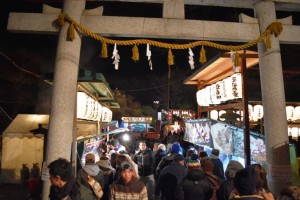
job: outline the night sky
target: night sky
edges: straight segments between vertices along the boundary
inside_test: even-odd
[[[43,77],[45,73],[53,72],[58,37],[55,35],[46,35],[13,33],[9,33],[6,29],[9,12],[41,12],[42,8],[42,4],[36,1],[1,1],[0,6],[0,30],[1,39],[0,46],[0,126],[0,132],[3,132],[3,125],[9,122],[7,115],[13,117],[17,114],[22,113],[49,113],[51,86],[43,81]],[[159,96],[156,89],[166,84],[167,80],[168,67],[167,62],[167,49],[152,47],[152,53],[153,71],[150,70],[145,52],[146,52],[146,45],[139,45],[140,62],[134,62],[131,58],[131,47],[120,46],[118,49],[121,56],[119,70],[114,69],[113,61],[110,57],[114,46],[109,45],[108,50],[109,58],[105,59],[99,57],[101,46],[99,42],[84,36],[81,52],[80,68],[100,73],[103,73],[112,90],[117,88],[133,96],[144,105],[151,105],[154,100],[159,100]],[[300,101],[300,96],[299,77],[300,45],[282,45],[281,48],[287,101]],[[93,8],[100,5],[104,6],[104,15],[147,17],[162,17],[162,4],[156,4],[126,3],[102,2],[87,2],[87,8]],[[239,13],[244,13],[253,17],[253,10],[214,7],[186,6],[186,19],[197,19],[219,21],[226,21],[237,22]],[[172,68],[172,78],[171,82],[182,83],[183,80],[202,66],[197,60],[199,60],[199,47],[194,49],[195,59],[195,69],[191,71],[188,61],[188,52],[181,50],[174,50],[175,64]],[[249,94],[251,94],[253,100],[261,100],[259,76],[258,66],[249,71]],[[192,86],[183,86],[178,90],[182,91],[180,98],[184,97],[189,101],[195,101],[195,96],[196,88]],[[299,13],[278,12],[277,17],[279,18],[286,17],[293,14],[293,22],[296,26],[300,24],[300,17]],[[209,59],[219,52],[219,50],[207,47],[207,58]],[[172,43],[186,43],[190,41],[178,40],[167,40],[160,40]],[[60,7],[61,3],[53,3],[53,1],[47,1],[49,5]],[[19,67],[34,73],[33,74],[27,73],[17,68]],[[130,38],[113,38],[125,40]],[[160,79],[160,83],[153,81]]]

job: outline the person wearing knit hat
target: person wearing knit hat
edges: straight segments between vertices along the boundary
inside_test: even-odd
[[[137,178],[134,174],[134,166],[131,162],[125,160],[125,161],[121,162],[119,166],[119,169],[120,175],[116,181],[114,181],[110,188],[110,200],[131,199],[148,199],[147,190],[147,189],[144,183]]]
[[[171,153],[179,153],[180,149],[180,145],[176,143],[174,143],[173,145],[172,143],[171,149]]]
[[[160,144],[157,146],[157,150],[162,149],[160,150],[166,151],[166,146],[164,144]]]
[[[198,158],[197,154],[192,154],[191,153],[190,158],[187,162],[187,165],[188,169],[195,168],[200,168],[201,166],[200,162]]]
[[[254,168],[250,166],[249,166],[245,168],[237,171],[235,174],[234,181],[234,186],[237,191],[233,194],[231,194],[231,198],[229,198],[234,200],[237,199],[243,200],[241,199],[254,200],[260,200],[264,199],[264,198],[256,194],[256,176]]]
[[[95,155],[91,153],[87,153],[89,154],[86,154],[85,159],[85,163],[94,163],[95,161]]]
[[[201,167],[200,162],[199,160],[189,160],[188,159],[187,164],[188,169],[195,168],[200,168]]]
[[[96,180],[101,186],[103,188],[105,183],[104,182],[104,177],[103,173],[95,162],[95,158],[94,154],[88,153],[85,157],[85,166],[83,166],[81,170],[80,168],[77,173],[76,180],[87,188],[89,188],[91,191],[92,189],[89,183],[88,182],[88,176],[90,176]],[[95,199],[97,198],[95,194],[94,200]]]

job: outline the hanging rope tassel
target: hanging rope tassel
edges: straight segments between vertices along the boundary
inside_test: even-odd
[[[106,42],[104,42],[103,41],[102,46],[100,57],[105,58],[107,58],[108,57],[107,46]]]
[[[283,29],[282,26],[281,22],[274,22],[272,23],[268,26],[266,30],[268,31],[266,37],[265,43],[267,48],[270,49],[271,47],[271,36],[269,35],[274,34],[275,37],[278,37],[281,33]]]
[[[269,49],[271,48],[271,40],[269,32],[266,37],[265,43],[268,50]]]
[[[72,22],[69,26],[67,33],[67,40],[69,41],[73,41],[75,38],[75,28],[73,23]]]
[[[202,46],[200,53],[200,59],[199,60],[201,64],[204,64],[206,61],[207,63],[206,52],[204,48],[204,46]]]
[[[169,67],[170,65],[174,65],[174,59],[171,49],[169,49],[168,54],[168,63]]]
[[[61,13],[58,18],[57,21],[57,25],[60,27],[64,26],[65,22],[65,17],[67,16],[63,13]]]
[[[282,23],[280,22],[274,22],[270,24],[267,28],[267,30],[270,30],[270,32],[272,35],[273,33],[275,37],[278,37],[281,33],[283,29],[282,27]]]
[[[132,58],[135,62],[139,61],[139,51],[137,46],[136,43],[132,49]]]
[[[235,67],[240,66],[240,60],[238,52],[236,50],[234,57],[234,65]]]

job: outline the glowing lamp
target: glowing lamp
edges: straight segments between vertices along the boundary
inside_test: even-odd
[[[291,130],[291,135],[293,138],[297,138],[299,134],[299,128],[297,127],[292,127]]]
[[[225,118],[220,118],[221,115],[226,113],[226,111],[224,110],[220,110],[219,113],[219,118],[221,121],[225,121]]]
[[[294,111],[295,119],[298,120],[300,119],[300,106],[296,106],[298,107],[295,107]]]
[[[254,118],[261,119],[263,118],[263,106],[261,105],[255,105],[253,108],[253,110]]]
[[[219,114],[217,110],[212,110],[210,113],[210,118],[216,120],[218,120]]]
[[[112,119],[112,111],[108,108],[104,106],[103,105],[102,113],[102,117],[101,121],[104,122],[110,122]]]
[[[287,119],[288,121],[292,121],[295,120],[295,108],[292,106],[286,106],[286,111]]]
[[[231,78],[232,94],[234,99],[237,99],[242,98],[242,80],[241,73],[236,73],[231,76]]]
[[[95,100],[85,93],[83,92],[78,92],[77,95],[77,118],[80,119],[90,120],[95,121],[99,121],[101,117],[102,110],[102,106],[100,105],[98,101]]]

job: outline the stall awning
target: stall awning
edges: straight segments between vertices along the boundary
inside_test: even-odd
[[[231,75],[234,73],[233,68],[233,62],[229,52],[224,52],[226,53],[221,53],[216,56],[203,65],[200,69],[196,71],[190,76],[186,79],[184,80],[184,84],[193,84],[198,85],[196,84],[201,83],[201,85],[210,85]],[[259,63],[258,54],[257,52],[248,50],[245,52],[246,60],[246,67],[249,68]],[[244,53],[243,51],[239,51],[239,53],[241,59]]]
[[[21,138],[26,137],[30,138],[33,137],[43,137],[43,135],[42,134],[38,134],[34,135],[31,131],[38,128],[40,123],[43,128],[48,129],[49,119],[49,115],[33,114],[18,114],[16,117],[4,131],[3,133],[3,137],[17,137]],[[78,121],[77,124],[77,139],[81,139],[87,137],[92,137],[98,134],[97,129],[97,124],[96,122],[88,121]]]

